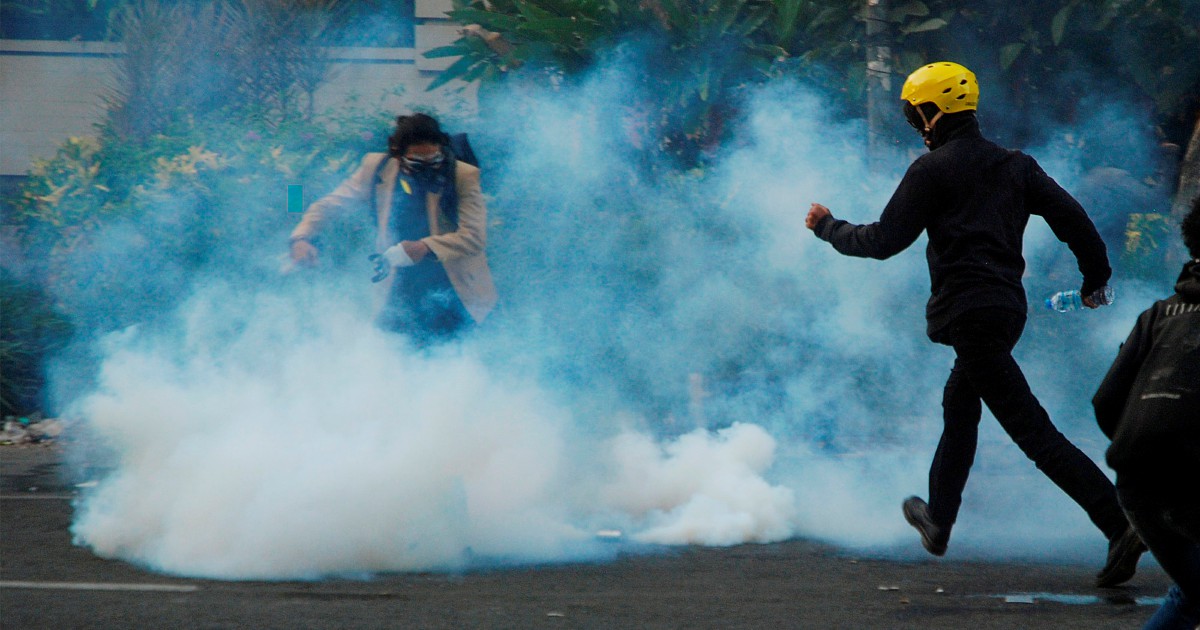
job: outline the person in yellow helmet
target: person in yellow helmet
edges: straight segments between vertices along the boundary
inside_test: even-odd
[[[876,223],[857,225],[834,218],[826,205],[811,204],[805,226],[844,255],[886,259],[909,247],[923,231],[928,234],[927,258],[932,292],[927,304],[927,333],[932,341],[951,346],[957,354],[943,393],[944,429],[929,472],[929,503],[915,496],[903,501],[905,519],[920,532],[923,545],[933,555],[945,554],[975,453],[983,403],[987,405],[1005,431],[1042,472],[1079,504],[1109,540],[1109,554],[1095,584],[1106,587],[1129,581],[1145,548],[1120,508],[1114,486],[1094,462],[1056,429],[1011,354],[1025,326],[1027,303],[1023,284],[1022,236],[1031,215],[1041,216],[1076,257],[1082,277],[1083,302],[1091,309],[1098,306],[1111,273],[1104,242],[1081,205],[1040,168],[1031,156],[995,145],[982,136],[976,116],[980,92],[975,74],[958,63],[935,62],[916,69],[901,88],[905,118],[921,135],[930,152],[913,161]]]

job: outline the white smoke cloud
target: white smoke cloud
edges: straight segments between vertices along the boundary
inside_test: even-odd
[[[700,428],[662,446],[650,436],[638,433],[624,433],[613,440],[612,451],[617,470],[616,478],[604,491],[605,503],[647,522],[634,538],[641,541],[665,544],[729,545],[744,542],[773,542],[787,539],[792,535],[796,512],[792,491],[784,487],[771,485],[761,476],[774,461],[775,440],[757,425],[736,424],[712,434]]]
[[[612,552],[593,540],[594,529],[584,527],[622,513],[649,523],[636,538],[659,543],[729,544],[743,540],[779,540],[790,536],[792,512],[786,489],[769,485],[760,475],[770,465],[774,441],[758,427],[736,426],[712,437],[701,431],[660,447],[647,435],[629,432],[615,438],[609,455],[588,455],[587,443],[602,451],[600,440],[581,436],[569,412],[535,387],[500,376],[464,347],[447,347],[426,355],[339,308],[333,295],[302,316],[297,302],[281,298],[248,297],[220,289],[192,301],[183,334],[162,345],[151,335],[132,331],[111,339],[98,390],[80,401],[76,409],[117,455],[113,471],[83,500],[72,533],[101,556],[123,558],[172,573],[239,579],[307,577],[341,573],[465,568],[480,562],[560,560]],[[615,471],[609,486],[590,481],[595,467]],[[639,499],[627,492],[634,487],[646,494]]]
[[[242,578],[317,575],[326,573],[461,567],[470,552],[520,551],[530,559],[561,556],[572,532],[563,520],[570,506],[548,501],[562,491],[563,415],[522,386],[503,383],[470,355],[450,353],[425,358],[326,301],[310,330],[296,323],[296,302],[260,302],[234,316],[227,306],[217,309],[218,318],[192,318],[185,333],[192,351],[140,345],[136,337],[115,342],[103,369],[99,391],[80,402],[79,411],[119,454],[115,470],[84,503],[73,533],[101,555],[128,558],[172,572]],[[205,308],[237,296],[225,294],[197,301]]]

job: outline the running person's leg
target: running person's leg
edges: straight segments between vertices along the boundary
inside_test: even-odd
[[[946,384],[943,399],[943,412],[944,428],[930,469],[929,480],[929,507],[931,519],[949,536],[949,531],[956,521],[966,483],[975,458],[977,444],[978,428],[982,412],[981,401],[957,359]]]
[[[1114,486],[1096,464],[1056,429],[1045,410],[1033,394],[1023,373],[1011,353],[1024,327],[1024,315],[1002,311],[978,310],[965,313],[951,325],[950,338],[961,366],[973,387],[1010,437],[1044,474],[1085,510],[1092,521],[1110,541],[1110,553],[1105,567],[1098,577],[1098,585],[1111,586],[1131,578],[1138,558],[1144,548],[1133,532],[1118,502]]]

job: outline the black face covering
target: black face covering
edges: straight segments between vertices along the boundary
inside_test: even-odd
[[[907,122],[922,135],[926,145],[930,150],[936,149],[944,144],[967,128],[977,125],[974,111],[965,111],[952,114],[943,114],[937,121],[929,132],[925,132],[925,121],[933,119],[938,113],[937,106],[931,103],[924,103],[918,106],[914,106],[906,101],[904,105],[904,114]],[[925,120],[921,118],[922,111],[925,115]],[[917,112],[920,106],[921,112]]]
[[[906,101],[905,101],[903,109],[906,120],[913,128],[924,135],[925,123],[917,109],[917,107]]]

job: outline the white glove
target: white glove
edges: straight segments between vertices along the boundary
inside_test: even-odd
[[[405,251],[401,244],[397,243],[383,252],[383,257],[394,267],[405,267],[414,265],[414,262]]]

